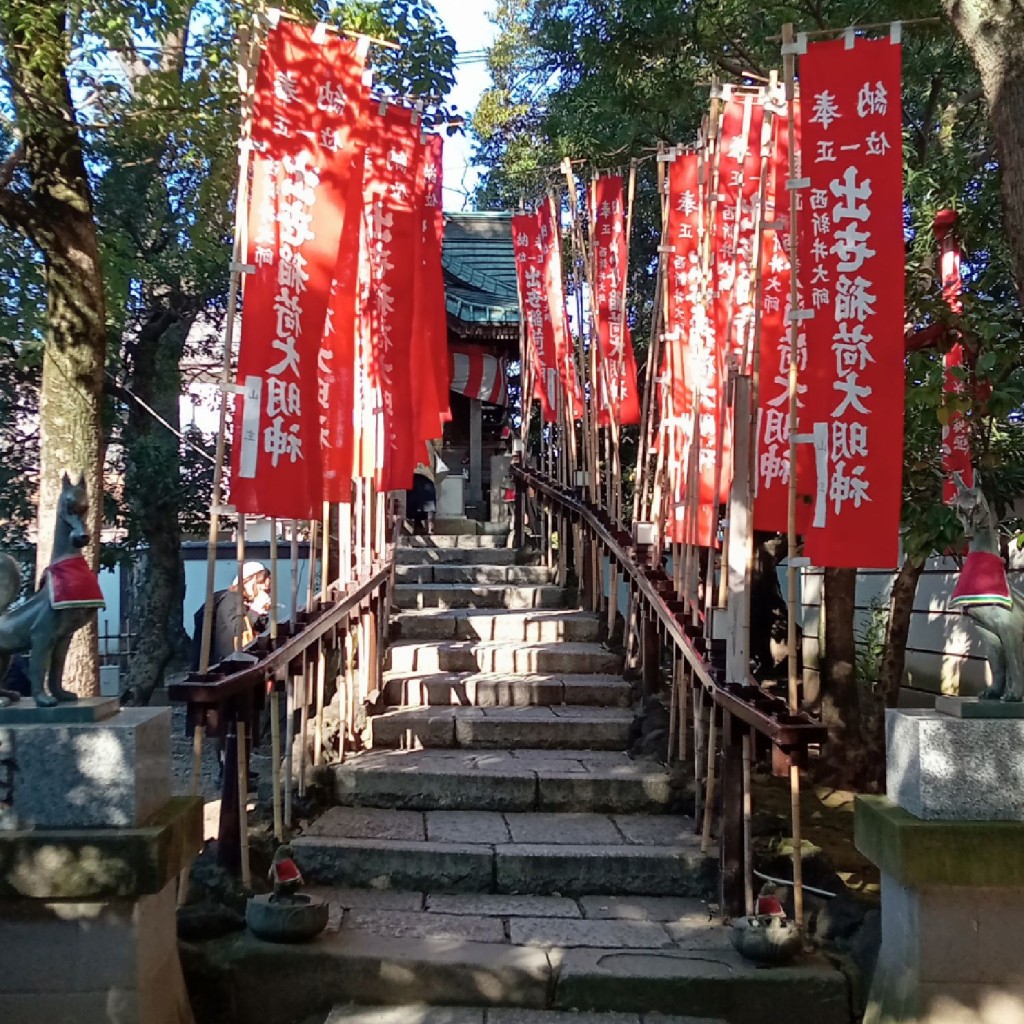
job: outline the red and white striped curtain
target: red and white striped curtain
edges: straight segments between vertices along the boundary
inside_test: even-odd
[[[507,405],[506,360],[473,348],[449,348],[450,384],[451,391],[492,404]]]

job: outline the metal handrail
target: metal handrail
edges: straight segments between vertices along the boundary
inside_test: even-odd
[[[785,701],[762,690],[751,675],[744,683],[725,682],[697,648],[687,626],[692,612],[680,602],[667,598],[665,592],[671,593],[671,582],[661,567],[649,567],[627,533],[608,519],[607,515],[574,492],[543,475],[513,464],[513,477],[522,485],[561,507],[570,518],[586,526],[656,618],[667,636],[681,653],[713,702],[765,737],[785,754],[802,752],[810,745],[825,742],[828,729],[805,712],[791,713]]]

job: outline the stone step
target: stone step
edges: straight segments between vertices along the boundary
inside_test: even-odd
[[[307,882],[363,888],[426,889],[449,892],[585,895],[590,893],[699,897],[713,889],[717,861],[702,852],[692,818],[678,816],[609,815],[529,812],[427,811],[332,807],[292,841],[292,850]]]
[[[551,583],[554,579],[556,570],[543,566],[528,566],[484,564],[477,563],[472,565],[452,564],[398,565],[395,570],[397,583],[426,584],[538,584]]]
[[[390,711],[370,719],[372,747],[413,749],[426,748],[523,748],[593,750],[622,750],[628,747],[634,716],[630,709],[563,705],[556,707],[472,707],[468,706],[407,708]]]
[[[384,699],[385,705],[412,707],[462,705],[485,707],[512,706],[555,706],[563,704],[616,707],[629,707],[632,701],[632,687],[618,675],[539,673],[519,674],[476,672],[396,672],[385,675]]]
[[[344,763],[317,769],[317,776],[338,805],[421,810],[472,810],[521,812],[548,811],[663,814],[687,796],[674,790],[667,768],[648,757],[631,758],[623,752],[518,749],[478,751],[426,750],[372,750],[349,757]]]
[[[485,1007],[444,1006],[431,1007],[416,1004],[401,1006],[373,1007],[352,1005],[334,1008],[323,1024],[727,1024],[723,1019],[715,1019],[654,1014],[593,1012],[525,1009],[513,1007]]]
[[[600,617],[588,612],[561,609],[529,611],[502,609],[458,609],[432,610],[402,612],[393,617],[391,629],[392,640],[415,640],[476,639],[488,641],[511,640],[519,642],[578,641],[595,641],[599,639],[602,625]]]
[[[565,594],[561,587],[550,585],[515,585],[433,584],[425,585],[400,583],[395,585],[394,594],[395,606],[399,609],[509,608],[516,609],[559,608],[564,606]]]
[[[387,654],[387,669],[393,673],[454,672],[479,672],[517,674],[565,672],[580,675],[597,673],[608,674],[622,674],[624,655],[609,650],[600,644],[589,642],[559,641],[532,643],[469,640],[433,641],[414,640],[390,644]]]
[[[508,534],[487,535],[483,534],[452,534],[424,536],[403,535],[399,542],[401,546],[414,549],[453,548],[508,548]]]
[[[621,898],[607,893],[581,899],[315,888],[310,891],[329,902],[329,924],[314,943],[289,945],[263,943],[245,932],[203,943],[211,983],[234,1012],[233,1019],[271,1024],[288,1024],[307,1019],[332,1024],[759,1024],[778,1017],[788,1024],[851,1024],[850,993],[844,974],[818,955],[806,955],[790,966],[766,970],[740,958],[730,947],[728,928],[712,918],[703,902],[681,899]]]
[[[469,565],[478,564],[511,566],[515,564],[517,552],[514,548],[500,547],[468,548],[432,547],[407,547],[399,546],[395,551],[395,561],[399,566],[407,565],[454,564]]]

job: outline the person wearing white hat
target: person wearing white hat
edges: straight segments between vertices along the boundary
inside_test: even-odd
[[[242,592],[244,611],[239,607],[238,595],[239,581],[237,574],[229,588],[213,594],[213,619],[209,663],[213,666],[234,652],[237,639],[241,633],[243,647],[266,627],[270,606],[270,571],[259,561],[246,561],[242,569]],[[197,671],[200,663],[205,604],[195,614],[192,653],[193,671]]]

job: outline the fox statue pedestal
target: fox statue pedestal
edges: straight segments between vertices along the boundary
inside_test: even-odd
[[[858,797],[855,832],[856,847],[881,869],[882,882],[882,944],[864,1019],[866,1024],[1024,1024],[1024,960],[1021,956],[1021,937],[1024,932],[1024,718],[1014,716],[1008,705],[995,703],[991,718],[979,718],[984,708],[949,707],[949,711],[891,710],[887,712],[887,797]]]
[[[16,1024],[188,1024],[192,1019],[178,958],[176,935],[176,882],[202,846],[202,807],[200,798],[171,798],[170,709],[117,709],[117,702],[97,699],[45,708],[23,701],[0,710],[0,959],[0,1021]]]

